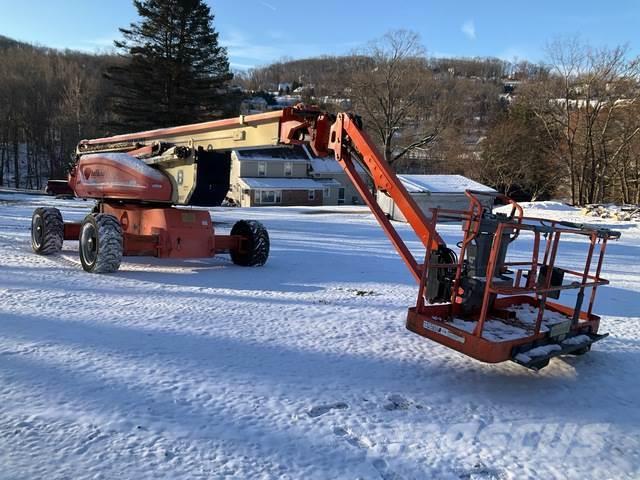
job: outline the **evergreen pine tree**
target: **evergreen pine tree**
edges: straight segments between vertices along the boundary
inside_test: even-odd
[[[125,60],[109,72],[114,84],[114,110],[119,119],[118,129],[129,130],[164,127],[210,120],[228,112],[232,98],[226,96],[224,88],[231,78],[226,49],[218,45],[218,35],[213,26],[214,15],[203,0],[133,0],[141,20],[119,30],[124,38],[114,43],[121,52]]]

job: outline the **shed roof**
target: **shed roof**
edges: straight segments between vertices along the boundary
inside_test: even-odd
[[[466,189],[487,192],[497,192],[492,188],[470,179],[461,175],[418,175],[402,174],[398,176],[405,187],[411,193],[464,193]]]

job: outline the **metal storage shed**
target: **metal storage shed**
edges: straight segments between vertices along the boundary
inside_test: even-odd
[[[432,208],[442,208],[458,210],[465,210],[469,208],[469,200],[465,194],[465,190],[473,190],[496,194],[498,193],[494,189],[460,175],[408,175],[397,175],[405,187],[424,212],[430,218]],[[396,207],[392,199],[381,192],[377,192],[377,200],[383,211],[393,220],[406,221],[403,215]],[[478,198],[488,207],[493,206],[494,195],[483,196]]]

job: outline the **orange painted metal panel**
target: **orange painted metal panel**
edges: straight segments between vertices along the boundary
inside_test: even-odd
[[[149,251],[154,251],[154,256],[173,258],[199,258],[210,257],[215,254],[215,236],[210,216],[207,211],[176,208],[150,208],[146,206],[130,205],[122,206],[102,204],[103,212],[113,215],[120,221],[125,235],[124,255],[150,255]]]
[[[81,156],[70,176],[69,183],[78,197],[85,198],[134,200],[139,201],[170,202],[172,197],[172,186],[170,180],[162,172],[147,165],[142,161],[126,153],[106,153],[85,155]]]

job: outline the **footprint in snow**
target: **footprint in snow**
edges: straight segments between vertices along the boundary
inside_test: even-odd
[[[397,410],[408,410],[412,403],[408,400],[402,396],[398,394],[392,394],[387,397],[388,402],[384,406],[385,409],[390,411]]]
[[[347,403],[341,402],[336,402],[338,403],[329,404],[314,406],[307,412],[308,416],[313,418],[318,417],[325,414],[334,409],[346,409],[349,407]]]
[[[360,437],[355,434],[351,431],[339,426],[333,427],[333,433],[337,436],[344,439],[348,443],[353,446],[364,449],[372,448],[376,444],[366,437]]]
[[[377,470],[383,480],[401,480],[402,478],[401,476],[389,469],[387,462],[383,458],[378,458],[372,462],[373,467]]]
[[[505,474],[501,471],[496,469],[488,468],[481,464],[476,464],[472,469],[466,472],[460,473],[459,472],[458,477],[462,480],[503,480],[507,478]]]

